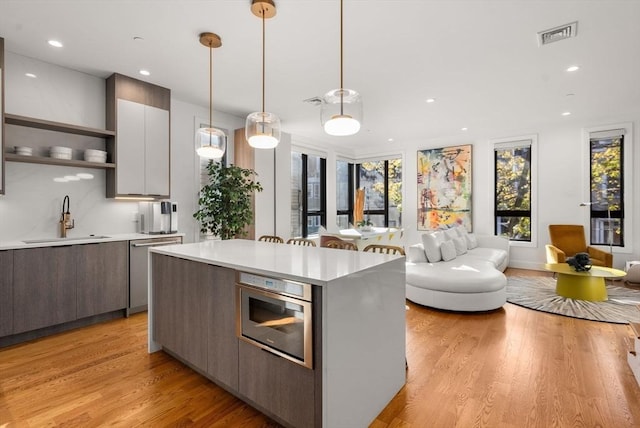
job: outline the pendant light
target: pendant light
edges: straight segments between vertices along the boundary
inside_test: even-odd
[[[324,129],[327,134],[335,136],[346,136],[355,134],[360,130],[362,119],[362,99],[358,92],[350,89],[345,89],[343,83],[343,0],[340,0],[340,88],[328,92],[323,98],[321,109],[321,121]]]
[[[217,48],[222,45],[220,37],[217,34],[206,32],[200,34],[199,39],[201,44],[209,48],[209,81],[210,85],[209,98],[209,118],[208,127],[199,128],[196,133],[195,141],[197,148],[196,152],[201,157],[211,159],[218,159],[223,157],[226,147],[226,136],[222,130],[213,127],[212,122],[212,118],[213,106],[212,102],[213,96],[213,79],[212,74],[213,58],[213,48]]]
[[[246,119],[245,128],[245,136],[249,145],[255,148],[264,149],[271,149],[276,147],[279,143],[281,131],[280,128],[280,120],[276,114],[265,112],[265,20],[276,16],[276,8],[273,0],[252,0],[251,12],[262,20],[262,111],[249,114]]]

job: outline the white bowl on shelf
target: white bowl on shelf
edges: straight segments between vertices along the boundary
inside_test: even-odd
[[[97,150],[93,149],[86,149],[84,152],[84,160],[90,162],[106,163],[107,154],[106,151]]]
[[[49,151],[50,155],[51,158],[62,159],[71,159],[72,157],[72,149],[68,147],[56,146],[52,146]]]
[[[15,146],[15,153],[19,155],[27,156],[31,156],[32,154],[32,149],[31,147],[23,146]]]

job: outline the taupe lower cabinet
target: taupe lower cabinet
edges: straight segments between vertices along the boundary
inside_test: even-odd
[[[76,320],[76,270],[75,249],[72,245],[51,247],[14,250],[14,324],[13,333],[15,334]]]
[[[13,250],[7,250],[5,251],[0,251],[0,337],[12,334],[13,330]]]
[[[128,291],[128,249],[127,242],[109,242],[107,243],[98,243],[77,245],[77,287],[77,319],[113,311],[127,307]]]
[[[234,286],[235,274],[233,270],[175,258],[153,254],[152,273],[154,283],[153,302],[154,313],[162,315],[155,318],[153,334],[156,341],[162,343],[165,348],[214,379],[236,390],[238,382],[238,341],[235,335],[235,309]]]
[[[128,241],[48,247],[12,250],[12,252],[0,252],[0,297],[11,293],[12,326],[10,331],[0,330],[0,336],[22,333],[126,308],[128,295]],[[5,304],[0,302],[2,311],[1,319],[4,327]]]

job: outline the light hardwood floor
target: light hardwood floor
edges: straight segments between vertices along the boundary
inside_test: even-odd
[[[393,427],[635,427],[640,426],[640,390],[626,362],[626,353],[630,347],[631,329],[627,326],[585,321],[537,312],[508,304],[498,311],[478,314],[461,314],[432,310],[409,303],[407,314],[407,384],[372,423],[372,428]],[[61,334],[0,350],[0,428],[58,426],[62,427],[133,426],[274,427],[278,425],[162,352],[149,355],[146,351],[146,314],[139,315]],[[548,275],[537,272],[508,270],[508,275]]]

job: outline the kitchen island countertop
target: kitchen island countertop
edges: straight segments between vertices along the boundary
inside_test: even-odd
[[[152,252],[244,271],[264,275],[277,275],[283,278],[300,281],[322,286],[333,280],[348,276],[402,257],[395,255],[379,254],[314,247],[309,247],[236,239],[223,241],[214,240],[190,244],[164,246],[151,249]]]

